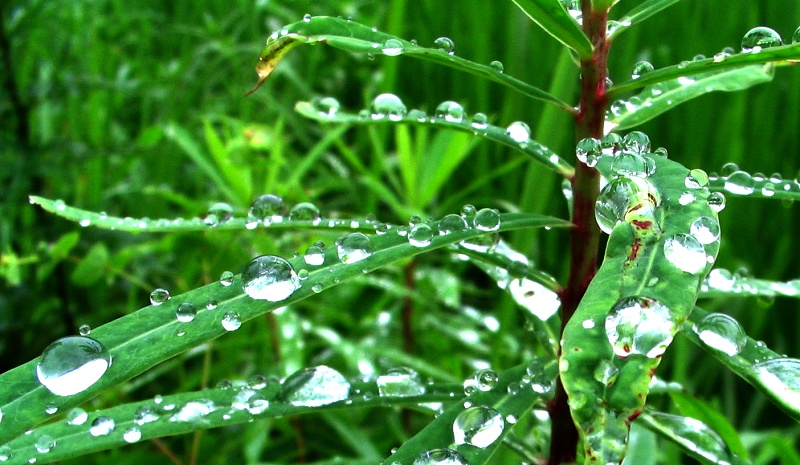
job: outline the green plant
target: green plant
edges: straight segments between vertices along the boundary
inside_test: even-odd
[[[647,452],[655,433],[703,463],[748,463],[748,451],[725,417],[672,384],[653,382],[651,377],[676,332],[697,343],[797,419],[798,360],[783,358],[746,336],[736,321],[720,313],[707,314],[694,306],[698,296],[727,295],[798,296],[798,282],[769,282],[711,270],[720,244],[718,214],[727,194],[789,200],[800,196],[798,181],[751,175],[730,164],[716,177],[665,158],[640,131],[621,137],[612,132],[633,128],[679,104],[709,92],[739,90],[773,79],[774,68],[800,58],[800,44],[780,46],[769,31],[757,30],[756,51],[718,55],[656,70],[639,63],[633,77],[613,85],[607,82],[607,59],[613,39],[676,1],[652,0],[643,2],[614,23],[607,22],[611,1],[562,4],[554,0],[515,1],[538,25],[569,48],[582,73],[580,103],[576,109],[553,94],[505,75],[501,64],[479,65],[452,53],[452,42],[443,38],[426,48],[342,18],[311,17],[280,30],[270,39],[258,65],[260,85],[288,51],[304,43],[322,43],[357,53],[412,56],[485,77],[573,117],[579,161],[574,166],[535,140],[524,122],[496,127],[483,115],[466,115],[461,105],[446,101],[430,116],[411,109],[393,94],[379,94],[365,114],[346,113],[335,99],[322,98],[295,106],[302,115],[328,123],[373,126],[402,124],[395,129],[396,159],[376,155],[371,165],[361,162],[334,133],[325,144],[335,144],[397,218],[437,209],[437,194],[473,146],[466,135],[428,136],[428,128],[446,128],[502,143],[565,178],[571,221],[529,212],[506,213],[469,207],[435,221],[412,218],[408,227],[366,219],[321,219],[313,206],[296,207],[287,215],[278,197],[258,197],[247,218],[230,216],[234,208],[217,203],[204,219],[178,221],[116,218],[33,196],[30,200],[61,216],[99,228],[154,232],[249,229],[263,226],[272,230],[348,231],[334,248],[311,245],[304,255],[286,261],[273,255],[252,263],[257,268],[161,302],[164,293],[154,293],[154,304],[90,332],[106,349],[80,338],[67,341],[88,350],[90,363],[76,387],[60,386],[60,376],[45,389],[34,375],[40,362],[46,371],[51,360],[35,360],[2,375],[0,438],[12,462],[56,460],[139,440],[300,413],[322,413],[384,404],[434,411],[442,404],[443,412],[386,459],[386,463],[486,463],[501,447],[529,462],[549,456],[549,463],[620,463],[632,435],[634,463],[656,463],[660,459]],[[373,346],[394,364],[412,366],[416,371],[396,369],[374,380],[350,383],[328,367],[303,370],[279,384],[260,378],[197,392],[187,390],[158,399],[124,403],[92,413],[88,420],[76,410],[81,425],[46,421],[53,410],[62,411],[272,310],[282,308],[396,262],[406,285],[394,289],[408,309],[423,305],[415,293],[415,256],[444,247],[477,266],[512,295],[530,324],[530,333],[516,333],[520,355],[491,361],[500,374],[482,370],[466,381],[442,367],[424,363],[410,355]],[[569,231],[569,272],[561,284],[498,238],[496,233],[537,227]],[[261,177],[229,163],[222,138],[207,124],[205,135],[214,163],[209,163],[180,127],[167,132],[213,180],[226,200],[239,204],[255,190],[243,180]],[[289,327],[309,327],[351,365],[357,365],[371,343],[342,337],[334,329],[347,323],[334,320],[319,325],[300,315]],[[646,395],[669,393],[681,416],[644,408]],[[443,301],[453,298],[443,266],[424,270]],[[602,266],[595,270],[602,229],[610,233]],[[434,458],[420,459],[425,451],[450,447],[458,441],[458,454],[439,450]],[[369,450],[359,459],[371,464],[385,455]],[[351,426],[330,416],[327,422],[352,434]],[[546,406],[550,423],[530,413]],[[415,336],[405,324],[402,333],[411,348]],[[434,378],[433,384],[421,383],[417,371]],[[556,294],[560,300],[559,318],[552,318]]]

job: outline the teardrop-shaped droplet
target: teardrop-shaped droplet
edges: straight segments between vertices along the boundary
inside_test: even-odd
[[[414,461],[412,465],[468,465],[467,460],[459,453],[454,450],[446,448],[428,450],[420,454]]]
[[[115,422],[112,418],[104,416],[99,416],[92,422],[89,431],[90,435],[97,437],[98,436],[106,436],[110,434],[115,428]]]
[[[253,259],[244,269],[241,276],[243,289],[252,299],[267,300],[273,302],[278,302],[286,299],[300,287],[300,281],[292,265],[286,260],[280,257],[272,255],[265,255]]]
[[[321,406],[347,399],[349,395],[350,385],[341,373],[327,366],[319,366],[302,369],[286,378],[277,394],[277,398],[296,406]]]
[[[751,175],[749,173],[742,171],[736,171],[726,177],[724,187],[729,192],[740,195],[747,195],[751,194],[755,191],[754,182]]]
[[[531,133],[530,127],[525,123],[521,121],[515,121],[509,125],[506,129],[506,135],[516,142],[522,144],[529,142]]]
[[[401,54],[404,48],[403,44],[399,39],[391,38],[386,40],[381,48],[382,54],[389,56],[396,56]]]
[[[757,53],[766,48],[782,45],[782,37],[775,31],[767,27],[755,27],[747,32],[742,39],[741,47],[743,52],[748,52]]]
[[[289,220],[294,221],[316,221],[320,220],[320,211],[314,204],[306,202],[295,204],[289,212]]]
[[[223,316],[221,320],[221,324],[226,331],[235,331],[241,326],[242,322],[240,316],[237,312],[231,311],[227,311]]]
[[[194,304],[188,302],[184,302],[179,305],[176,309],[176,319],[180,322],[184,323],[193,321],[197,314],[197,310]]]
[[[632,72],[632,79],[636,79],[645,74],[649,72],[654,70],[654,66],[650,62],[646,61],[640,61],[634,65]]]
[[[696,238],[701,244],[707,245],[716,242],[720,236],[720,226],[719,222],[716,218],[708,216],[702,216],[695,220],[690,227],[690,234]]]
[[[454,101],[445,101],[436,106],[435,114],[437,117],[442,118],[449,122],[460,122],[463,120],[465,113],[464,109],[461,104]]]
[[[407,111],[406,106],[398,96],[390,93],[383,93],[375,97],[372,103],[372,119],[378,119],[387,118],[394,121],[400,120],[406,115]]]
[[[699,338],[706,345],[729,356],[734,356],[744,349],[746,342],[746,337],[744,332],[738,322],[728,315],[719,313],[710,313],[704,317],[698,325],[696,330]]]
[[[476,385],[479,390],[484,392],[489,391],[495,388],[499,382],[499,378],[496,372],[490,369],[482,369],[475,372],[472,377]]]
[[[486,208],[478,211],[473,219],[476,229],[483,231],[495,231],[499,229],[500,225],[500,213],[495,209]]]
[[[444,235],[466,231],[469,227],[466,220],[461,215],[453,214],[448,214],[439,221],[438,228],[440,235]]]
[[[675,234],[665,240],[663,247],[665,258],[677,268],[683,271],[694,274],[698,273],[704,269],[707,265],[707,256],[702,245],[695,236],[686,234]]]
[[[605,321],[606,334],[615,354],[621,358],[625,358],[632,354],[641,354],[651,359],[662,355],[671,342],[676,329],[675,324],[672,320],[669,309],[656,300],[648,297],[638,296],[620,299],[611,309]]]
[[[150,300],[151,304],[155,306],[160,305],[167,301],[171,298],[168,290],[159,288],[152,291],[150,295]]]
[[[623,138],[622,144],[623,148],[633,153],[641,155],[649,152],[650,148],[650,139],[646,134],[640,131],[632,131]]]
[[[418,223],[411,227],[408,233],[408,240],[411,245],[415,247],[426,247],[431,244],[432,239],[434,235],[433,229],[427,223]]]
[[[384,374],[377,378],[376,383],[380,396],[393,396],[402,397],[422,395],[427,391],[422,383],[416,371],[406,367],[393,367]]]
[[[447,37],[438,37],[434,42],[434,47],[450,55],[454,54],[454,50],[455,46],[453,40]]]
[[[779,358],[763,361],[752,366],[753,371],[764,386],[783,402],[789,405],[795,406],[800,405],[800,360],[791,358]]]
[[[49,345],[44,351],[38,364],[36,370],[38,380],[52,393],[59,396],[70,396],[84,391],[97,382],[103,375],[111,364],[111,356],[101,343],[91,338],[82,336],[69,336],[58,340]]]
[[[603,188],[597,198],[595,212],[596,219],[601,230],[610,235],[616,225],[633,217],[653,216],[656,207],[660,206],[661,198],[660,194],[652,183],[644,178],[634,177],[620,177],[612,180]],[[655,223],[654,216],[651,221]]]
[[[342,263],[348,264],[358,262],[371,256],[374,251],[374,246],[369,237],[359,232],[347,234],[336,242],[338,256]]]
[[[261,223],[267,225],[273,223],[282,221],[285,210],[285,204],[282,198],[271,194],[264,194],[255,198],[248,209],[247,222],[257,224]]]
[[[687,175],[685,179],[685,187],[692,189],[698,189],[708,187],[709,183],[709,178],[705,171],[698,169],[692,169]]]
[[[501,436],[504,429],[505,423],[501,415],[495,410],[487,406],[475,406],[466,409],[457,416],[453,424],[454,443],[458,445],[467,444],[481,448],[485,448],[491,445]]]

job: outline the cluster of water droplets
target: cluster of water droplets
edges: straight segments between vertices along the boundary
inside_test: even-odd
[[[701,291],[707,293],[716,291],[725,293],[742,294],[756,296],[771,299],[778,295],[792,297],[800,296],[800,279],[796,279],[786,282],[764,281],[751,278],[745,269],[740,269],[735,272],[722,268],[717,268],[712,270],[701,285]]]
[[[722,188],[727,192],[738,195],[745,196],[753,194],[759,194],[765,197],[772,197],[779,193],[785,193],[800,194],[800,174],[794,179],[784,179],[780,173],[774,173],[768,176],[762,173],[757,173],[751,174],[740,169],[738,165],[734,163],[727,163],[721,167],[720,174],[712,173],[709,176],[709,181],[718,184],[722,184]]]

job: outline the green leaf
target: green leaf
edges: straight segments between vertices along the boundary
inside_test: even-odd
[[[774,65],[767,64],[728,69],[681,77],[670,81],[660,82],[647,87],[635,97],[627,101],[618,101],[612,104],[607,116],[606,131],[627,129],[637,126],[671,109],[680,104],[710,92],[719,91],[729,92],[742,90],[758,84],[771,81],[774,76]]]
[[[560,368],[563,385],[568,394],[572,414],[582,439],[586,463],[619,463],[625,454],[630,423],[642,412],[651,378],[659,364],[661,355],[693,308],[701,281],[711,265],[703,261],[705,266],[691,273],[678,268],[682,263],[673,256],[674,264],[665,254],[665,247],[678,234],[687,234],[696,217],[717,217],[705,200],[711,192],[706,188],[693,189],[696,200],[684,206],[679,202],[689,170],[676,162],[652,155],[655,172],[646,179],[653,184],[640,195],[627,196],[622,204],[625,220],[618,223],[610,234],[603,263],[563,333]],[[596,166],[608,178],[612,178],[612,157],[602,156]],[[720,243],[716,241],[705,246],[704,252],[711,260],[716,256]],[[655,196],[660,196],[660,205],[652,209]]]
[[[730,451],[744,460],[748,460],[748,453],[736,429],[728,420],[724,415],[700,399],[678,392],[670,392],[670,396],[677,406],[681,414],[698,420],[709,426],[712,430],[716,432],[725,443]]]
[[[703,422],[694,418],[668,414],[660,412],[644,412],[637,420],[653,431],[677,445],[688,455],[707,465],[717,465],[721,463],[732,463],[738,465],[748,463],[732,454],[717,433]]]
[[[574,18],[572,18],[559,0],[511,0],[519,8],[533,21],[554,38],[576,52],[580,58],[587,59],[591,57],[593,51],[593,47],[590,41]]]
[[[458,121],[440,116],[427,116],[411,111],[401,115],[389,117],[380,117],[364,116],[338,110],[334,112],[324,111],[315,103],[309,102],[298,102],[295,107],[296,111],[306,117],[323,122],[354,124],[363,125],[400,123],[451,129],[470,133],[503,144],[527,155],[539,162],[551,170],[565,177],[571,177],[574,172],[574,168],[550,149],[534,141],[519,142],[511,137],[505,128],[483,123],[475,123],[472,118],[466,115]]]
[[[642,2],[632,9],[616,22],[617,25],[609,35],[607,39],[612,40],[628,28],[634,26],[651,17],[670,6],[679,2],[681,0],[647,0]]]
[[[374,29],[356,22],[339,18],[319,16],[305,21],[294,23],[281,28],[280,33],[274,33],[268,38],[266,46],[260,55],[256,70],[258,77],[257,85],[248,93],[254,92],[268,77],[287,52],[298,45],[321,43],[354,53],[382,54],[388,56],[405,55],[433,62],[476,75],[504,85],[532,98],[550,103],[570,112],[574,111],[571,106],[546,92],[496,70],[490,66],[475,63],[443,50],[418,46],[413,43]]]
[[[49,417],[40,406],[52,403],[62,411],[77,405],[102,391],[140,374],[159,363],[226,333],[221,324],[221,317],[228,312],[236,312],[244,322],[322,291],[381,267],[426,252],[483,236],[487,232],[474,228],[442,235],[436,234],[428,247],[414,247],[405,236],[395,233],[397,228],[393,226],[387,234],[377,235],[370,238],[375,251],[368,257],[355,263],[343,264],[338,257],[336,247],[326,248],[324,265],[318,267],[306,265],[302,257],[288,259],[295,270],[308,269],[308,278],[288,298],[279,302],[252,299],[244,293],[238,274],[234,285],[226,286],[216,282],[177,296],[158,306],[149,306],[92,330],[92,337],[102,343],[112,356],[114,361],[102,378],[85,391],[68,397],[57,397],[42,386],[36,378],[36,359],[0,375],[0,409],[3,413],[3,427],[0,431],[0,444],[8,442]],[[570,223],[560,219],[532,214],[511,213],[500,215],[500,231],[537,227],[569,227]],[[178,321],[175,315],[177,306],[184,302],[192,302],[198,310],[197,315],[191,322],[183,323]],[[214,310],[207,310],[206,304],[213,299],[218,303]],[[438,222],[431,222],[434,232],[438,231]]]

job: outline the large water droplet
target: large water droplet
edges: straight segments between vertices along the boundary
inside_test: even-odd
[[[401,397],[422,395],[426,392],[425,387],[420,380],[417,372],[409,368],[403,367],[395,367],[388,370],[385,374],[378,377],[376,382],[380,396],[396,396]]]
[[[650,148],[650,139],[646,134],[640,131],[632,131],[623,138],[622,143],[623,148],[631,152],[641,155],[649,152]]]
[[[505,424],[501,415],[495,410],[486,406],[474,406],[466,409],[457,416],[453,424],[454,441],[457,445],[466,444],[481,448],[486,448],[495,442],[501,435],[504,429]]]
[[[702,244],[711,244],[717,241],[720,236],[720,226],[719,222],[716,218],[708,216],[702,216],[695,220],[690,227],[690,233]]]
[[[286,260],[280,257],[272,255],[266,255],[254,258],[244,269],[241,276],[244,291],[253,299],[266,300],[273,302],[281,301],[291,296],[294,291],[300,287],[300,281],[291,264]]]
[[[789,358],[779,358],[768,360],[755,364],[752,368],[757,377],[760,379],[764,386],[778,397],[784,402],[790,405],[800,405],[800,360]]]
[[[634,65],[632,72],[632,79],[636,79],[645,74],[649,72],[654,70],[654,66],[650,62],[646,61],[640,61]]]
[[[83,408],[76,407],[67,412],[66,419],[67,424],[74,426],[81,425],[85,423],[88,419],[88,414]]]
[[[655,208],[660,205],[661,197],[654,185],[644,178],[634,177],[620,177],[612,180],[602,189],[597,199],[595,213],[598,224],[603,231],[610,235],[615,226],[621,222],[630,220],[634,217],[641,218],[654,215]],[[655,217],[651,219],[655,224]]]
[[[184,323],[193,321],[196,316],[197,312],[196,308],[193,304],[188,302],[184,302],[179,305],[176,309],[176,319],[180,322]]]
[[[280,400],[288,402],[296,406],[321,406],[347,399],[349,395],[350,385],[341,373],[326,366],[319,366],[302,369],[287,377],[283,383],[277,396]]]
[[[742,39],[741,47],[743,52],[748,52],[757,53],[766,48],[782,45],[782,37],[775,31],[767,27],[755,27],[747,32]]]
[[[285,210],[285,204],[282,198],[271,194],[264,194],[255,198],[248,209],[247,219],[247,223],[254,226],[260,223],[267,225],[276,222],[282,221]]]
[[[374,246],[368,236],[358,232],[348,234],[341,238],[336,242],[338,256],[342,263],[348,264],[358,262],[371,256],[374,251]]]
[[[495,209],[485,208],[477,211],[473,221],[476,229],[483,231],[495,231],[499,229],[500,225],[500,213]]]
[[[728,315],[719,313],[710,313],[704,317],[698,325],[696,330],[699,337],[704,344],[729,356],[733,356],[739,353],[746,345],[746,337],[744,332],[738,322]]]
[[[434,42],[434,47],[448,54],[453,54],[455,46],[453,40],[447,37],[438,37]]]
[[[460,453],[448,448],[444,448],[440,449],[432,449],[424,452],[417,457],[413,463],[413,465],[468,465],[467,461]]]
[[[160,305],[167,301],[171,298],[168,290],[159,288],[151,292],[150,296],[150,300],[151,304],[155,306]]]
[[[529,142],[531,133],[530,127],[525,123],[521,121],[515,121],[509,125],[506,129],[506,135],[516,142],[522,144]]]
[[[415,247],[426,247],[431,244],[432,239],[434,235],[433,229],[427,223],[419,223],[412,226],[408,233],[408,240],[411,245]]]
[[[694,236],[685,234],[675,234],[665,240],[663,247],[665,258],[677,268],[688,273],[696,274],[704,269],[708,263],[706,254],[702,244]]]
[[[448,214],[439,221],[438,228],[440,235],[444,235],[466,231],[469,227],[466,220],[461,215],[453,214]]]
[[[725,178],[724,188],[729,192],[740,195],[748,195],[754,192],[754,182],[751,175],[749,173],[742,171],[736,171]]]
[[[105,436],[111,433],[115,428],[115,422],[112,418],[104,416],[99,416],[92,422],[90,427],[89,432],[92,436]]]
[[[652,159],[629,151],[624,151],[619,154],[612,160],[611,169],[614,174],[618,176],[632,176],[645,178],[651,175],[655,172],[656,166]]]
[[[406,115],[407,111],[406,107],[399,97],[390,93],[383,93],[375,97],[372,103],[372,118],[375,119],[389,118],[391,120],[396,121],[401,119]]]
[[[235,277],[233,273],[229,271],[222,271],[221,275],[219,280],[220,284],[226,287],[231,285],[234,281]]]
[[[320,220],[320,211],[314,204],[306,202],[295,204],[289,212],[289,220],[294,221],[311,221],[315,222]]]
[[[399,39],[391,38],[385,41],[381,49],[382,53],[388,56],[396,56],[401,54],[404,48],[402,43]]]
[[[654,299],[647,297],[628,297],[619,300],[612,308],[605,321],[606,334],[615,354],[623,359],[631,354],[642,354],[649,358],[654,358],[662,355],[671,342],[675,331],[675,325],[671,318],[669,309]]]
[[[62,396],[68,396],[83,392],[99,380],[111,364],[111,356],[101,343],[89,337],[77,336],[69,336],[58,340],[49,345],[44,351],[36,369],[37,377],[42,384],[55,395]]]
[[[463,120],[465,113],[464,108],[458,103],[454,101],[445,101],[436,106],[435,114],[437,117],[442,118],[449,122],[460,122]]]
[[[239,314],[233,311],[229,311],[224,314],[221,320],[221,324],[226,331],[235,331],[241,326],[242,322]]]

